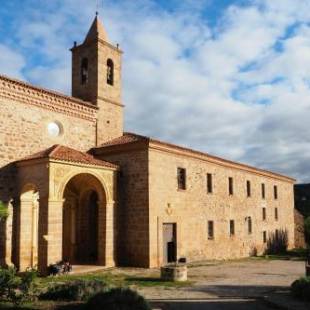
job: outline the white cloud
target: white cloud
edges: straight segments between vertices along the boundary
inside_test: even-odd
[[[0,44],[0,62],[1,74],[7,75],[9,76],[13,76],[17,78],[23,78],[22,71],[25,65],[25,61],[23,56],[17,52],[10,48],[2,44]]]
[[[227,8],[215,25],[210,28],[208,18],[201,15],[214,1],[209,0],[185,1],[175,10],[164,10],[150,0],[124,1],[106,2],[101,14],[112,42],[119,42],[124,50],[124,102],[126,106],[126,129],[195,148],[215,154],[291,175],[305,181],[310,179],[306,172],[310,167],[308,158],[310,143],[308,124],[310,115],[310,0],[253,0],[244,6],[232,5]],[[39,5],[17,20],[20,29],[16,37],[22,50],[38,54],[39,65],[29,64],[25,75],[33,82],[63,91],[70,90],[70,55],[68,51],[74,40],[82,41],[89,27],[94,11],[88,0],[49,1],[45,10]],[[11,75],[19,75],[24,64],[21,60],[15,70],[10,69]]]

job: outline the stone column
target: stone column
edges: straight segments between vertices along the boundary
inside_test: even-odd
[[[6,221],[5,225],[6,225],[5,229],[6,229],[5,252],[5,263],[7,266],[11,266],[13,265],[12,260],[12,247],[13,237],[12,239],[13,233],[13,207],[12,202],[11,200],[8,204],[8,211],[9,215]]]
[[[53,200],[48,200],[48,233],[46,237],[48,246],[47,247],[47,265],[55,263],[62,260],[62,250],[63,228],[63,208],[64,200],[57,201]]]
[[[106,265],[107,267],[111,267],[115,266],[115,255],[114,236],[115,232],[114,231],[115,227],[114,222],[114,206],[115,206],[114,202],[110,203],[107,203],[106,208],[106,254],[105,252],[106,259],[105,257]]]
[[[98,228],[98,263],[104,266],[111,267],[115,266],[115,255],[114,250],[115,252],[114,241],[114,202],[105,204],[105,202],[99,201],[98,204],[99,217]]]
[[[32,250],[32,216],[33,200],[23,200],[20,202],[19,223],[20,224],[19,231],[19,252],[18,250],[19,255],[18,260],[19,270],[24,271],[31,266]]]
[[[32,241],[31,260],[31,266],[34,267],[38,264],[38,200],[35,200],[32,207]]]
[[[48,266],[62,260],[62,249],[63,227],[63,206],[64,200],[53,200],[44,198],[46,199],[40,199],[40,212],[39,216],[40,220],[39,235],[39,260],[38,265],[41,273],[46,274]]]

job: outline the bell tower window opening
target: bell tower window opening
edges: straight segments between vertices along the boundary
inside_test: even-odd
[[[110,59],[108,59],[107,62],[107,84],[111,85],[112,87],[114,84],[114,64],[112,60]]]
[[[83,58],[81,64],[81,84],[84,85],[88,83],[88,60],[87,58]]]

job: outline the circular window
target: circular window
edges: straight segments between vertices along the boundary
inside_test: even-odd
[[[50,122],[48,125],[47,129],[48,131],[49,136],[53,137],[57,137],[61,135],[62,133],[62,127],[60,123],[56,122]]]

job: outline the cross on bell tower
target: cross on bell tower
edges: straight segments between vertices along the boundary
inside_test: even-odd
[[[121,136],[123,133],[123,106],[121,100],[121,70],[122,52],[118,46],[112,45],[109,41],[107,33],[96,12],[96,16],[89,30],[83,43],[79,45],[75,43],[72,49],[72,96],[92,103],[98,107],[97,134],[97,146],[111,139]]]

